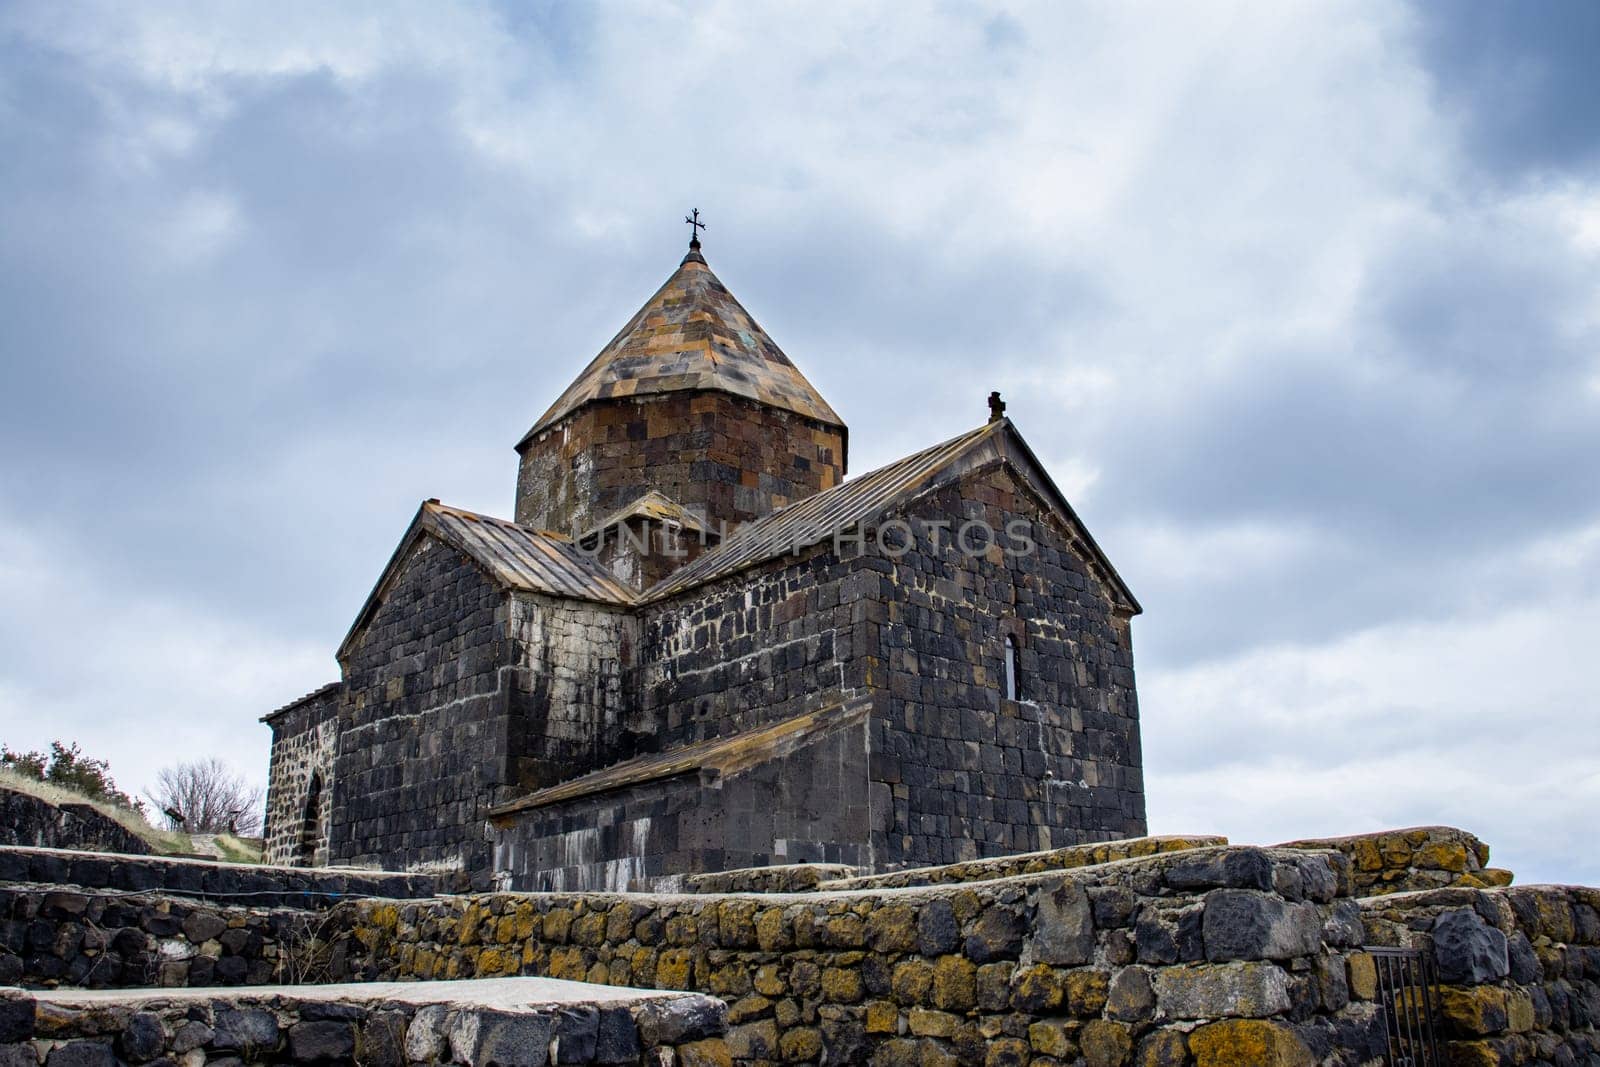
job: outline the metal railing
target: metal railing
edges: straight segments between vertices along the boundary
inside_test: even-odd
[[[1431,956],[1415,949],[1369,946],[1364,950],[1373,957],[1377,979],[1377,1000],[1384,1013],[1389,1067],[1443,1067],[1437,1036],[1436,1019],[1439,1013],[1439,995],[1437,977]]]

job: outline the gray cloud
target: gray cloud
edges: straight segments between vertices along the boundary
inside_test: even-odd
[[[1600,159],[1600,131],[1594,120],[1593,101],[1600,96],[1600,72],[1594,59],[1600,51],[1600,10],[1584,0],[1555,0],[1532,7],[1503,0],[1416,3],[1419,52],[1437,90],[1442,108],[1465,128],[1473,158],[1495,176],[1508,177],[1579,171]]]

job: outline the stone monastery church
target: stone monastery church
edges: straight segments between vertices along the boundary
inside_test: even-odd
[[[846,481],[849,433],[839,416],[711,271],[695,238],[678,268],[520,440],[514,520],[473,513],[430,499],[421,505],[337,651],[341,679],[263,717],[272,729],[268,861],[461,871],[471,885],[540,890],[671,888],[683,874],[795,862],[838,862],[877,872],[1145,834],[1146,826],[1130,622],[1139,605],[993,396],[986,424]]]

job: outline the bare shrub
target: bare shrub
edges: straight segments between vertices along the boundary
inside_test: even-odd
[[[259,835],[263,821],[263,791],[232,771],[219,759],[212,757],[180,764],[160,771],[155,791],[146,793],[154,807],[165,816],[172,828],[192,833],[228,833],[245,836]]]

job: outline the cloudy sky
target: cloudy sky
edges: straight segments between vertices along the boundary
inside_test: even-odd
[[[850,424],[857,472],[978,424],[994,387],[1145,604],[1136,628],[1152,830],[1224,832],[1240,842],[1444,821],[1478,831],[1525,880],[1600,880],[1591,834],[1600,788],[1600,65],[1600,6],[1589,3],[1006,4],[381,5],[0,3],[0,739],[15,748],[74,738],[135,789],[177,757],[216,754],[264,780],[268,733],[256,717],[337,675],[332,652],[422,497],[508,516],[520,434],[678,262],[689,207],[705,211],[709,262]]]

